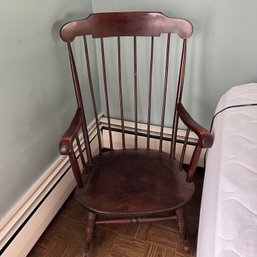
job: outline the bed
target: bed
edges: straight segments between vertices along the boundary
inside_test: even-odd
[[[198,237],[197,257],[257,257],[257,83],[252,83],[234,87],[222,96],[217,106],[213,123],[212,132],[214,136],[214,146],[208,151],[206,159],[206,167],[203,190]]]

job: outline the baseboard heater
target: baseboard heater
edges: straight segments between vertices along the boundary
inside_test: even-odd
[[[37,198],[27,210],[24,210],[24,214],[18,218],[19,212],[11,218],[3,228],[5,230],[9,229],[5,236],[1,239],[1,245],[0,256],[5,257],[19,257],[26,256],[43,232],[64,202],[72,191],[75,186],[72,175],[70,173],[70,167],[65,169],[57,180],[53,182],[55,184],[50,183],[50,189],[48,186]],[[17,219],[17,221],[13,221],[13,219]]]
[[[64,156],[59,156],[54,162],[31,187],[14,207],[3,218],[0,222],[0,257],[25,257],[29,252],[47,227],[71,193],[74,189],[76,185],[72,172],[68,157]],[[95,154],[99,151],[97,143],[96,132],[96,123],[94,121],[89,124],[90,138],[92,153]],[[98,119],[101,119],[102,114],[100,114]],[[80,141],[83,147],[84,142]],[[78,151],[76,153],[78,156]]]

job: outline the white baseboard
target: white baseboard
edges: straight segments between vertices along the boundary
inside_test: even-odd
[[[1,257],[25,257],[29,252],[42,234],[68,197],[75,187],[76,183],[73,176],[68,157],[63,156],[59,156],[55,162],[49,167],[27,192],[17,204],[7,214],[0,222],[0,253]],[[99,150],[98,143],[97,144],[95,121],[94,121],[88,126],[91,140],[91,149],[94,156]]]
[[[19,232],[2,254],[2,257],[25,257],[30,251],[39,238],[47,227],[62,205],[75,187],[75,182],[70,168],[68,171],[57,185],[28,221],[25,225]]]

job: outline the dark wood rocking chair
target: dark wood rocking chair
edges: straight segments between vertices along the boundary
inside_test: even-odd
[[[60,33],[61,37],[67,44],[78,109],[68,129],[61,139],[60,144],[60,153],[69,157],[74,175],[77,183],[76,200],[88,210],[88,217],[84,253],[84,257],[89,257],[89,244],[93,237],[94,225],[99,224],[125,224],[133,222],[152,222],[161,220],[176,219],[183,243],[185,251],[189,251],[186,236],[186,229],[183,212],[183,207],[191,198],[194,192],[194,184],[192,180],[202,148],[212,147],[213,139],[211,134],[192,119],[181,103],[185,69],[187,40],[192,34],[193,29],[191,23],[186,20],[167,17],[160,13],[136,12],[126,12],[122,13],[103,13],[93,14],[85,19],[69,22],[62,27]],[[84,43],[85,57],[96,125],[99,148],[99,153],[96,157],[92,156],[87,125],[77,70],[74,56],[72,43],[76,37],[81,37]],[[159,150],[152,150],[150,146],[151,138],[157,136],[151,133],[151,121],[154,51],[154,41],[162,35],[167,34],[166,48],[164,59],[164,79],[163,86],[157,85],[162,92],[162,101],[159,140]],[[114,37],[116,41],[117,53],[117,65],[118,90],[119,94],[118,101],[121,122],[120,131],[121,135],[122,149],[115,149],[113,141],[114,128],[111,122],[111,112],[109,106],[109,85],[107,74],[105,47],[105,41],[107,37]],[[181,58],[179,62],[177,92],[175,96],[172,131],[169,139],[170,145],[170,154],[163,151],[166,100],[167,96],[170,48],[171,34],[181,40]],[[102,68],[104,100],[105,104],[110,151],[102,151],[102,129],[98,116],[98,112],[94,92],[87,39],[88,35],[99,40],[100,63]],[[125,127],[124,108],[124,87],[122,75],[122,37],[132,38],[133,60],[133,72],[131,92],[133,92],[134,123],[134,131],[129,130]],[[146,95],[147,103],[147,116],[144,133],[138,126],[138,94],[139,90],[138,75],[138,40],[142,37],[149,37],[149,65],[144,71],[149,73],[149,78]],[[191,130],[198,136],[189,166],[186,171],[182,167],[189,136]],[[178,125],[180,120],[187,126],[180,159],[176,159],[175,154],[178,141]],[[127,149],[126,144],[126,136],[127,132],[134,135],[134,149]],[[82,130],[87,162],[83,155],[83,149],[79,136]],[[145,150],[139,143],[139,136],[145,138]],[[79,153],[79,158],[75,152],[76,148]]]

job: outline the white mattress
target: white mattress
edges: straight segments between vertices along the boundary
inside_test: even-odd
[[[215,117],[212,131],[214,136],[214,145],[208,152],[206,162],[206,167],[201,207],[198,240],[197,257],[257,257],[257,106],[247,106],[245,107],[230,108],[220,113]],[[257,83],[252,83],[234,87],[221,97],[215,113],[217,113],[228,106],[257,103]]]

